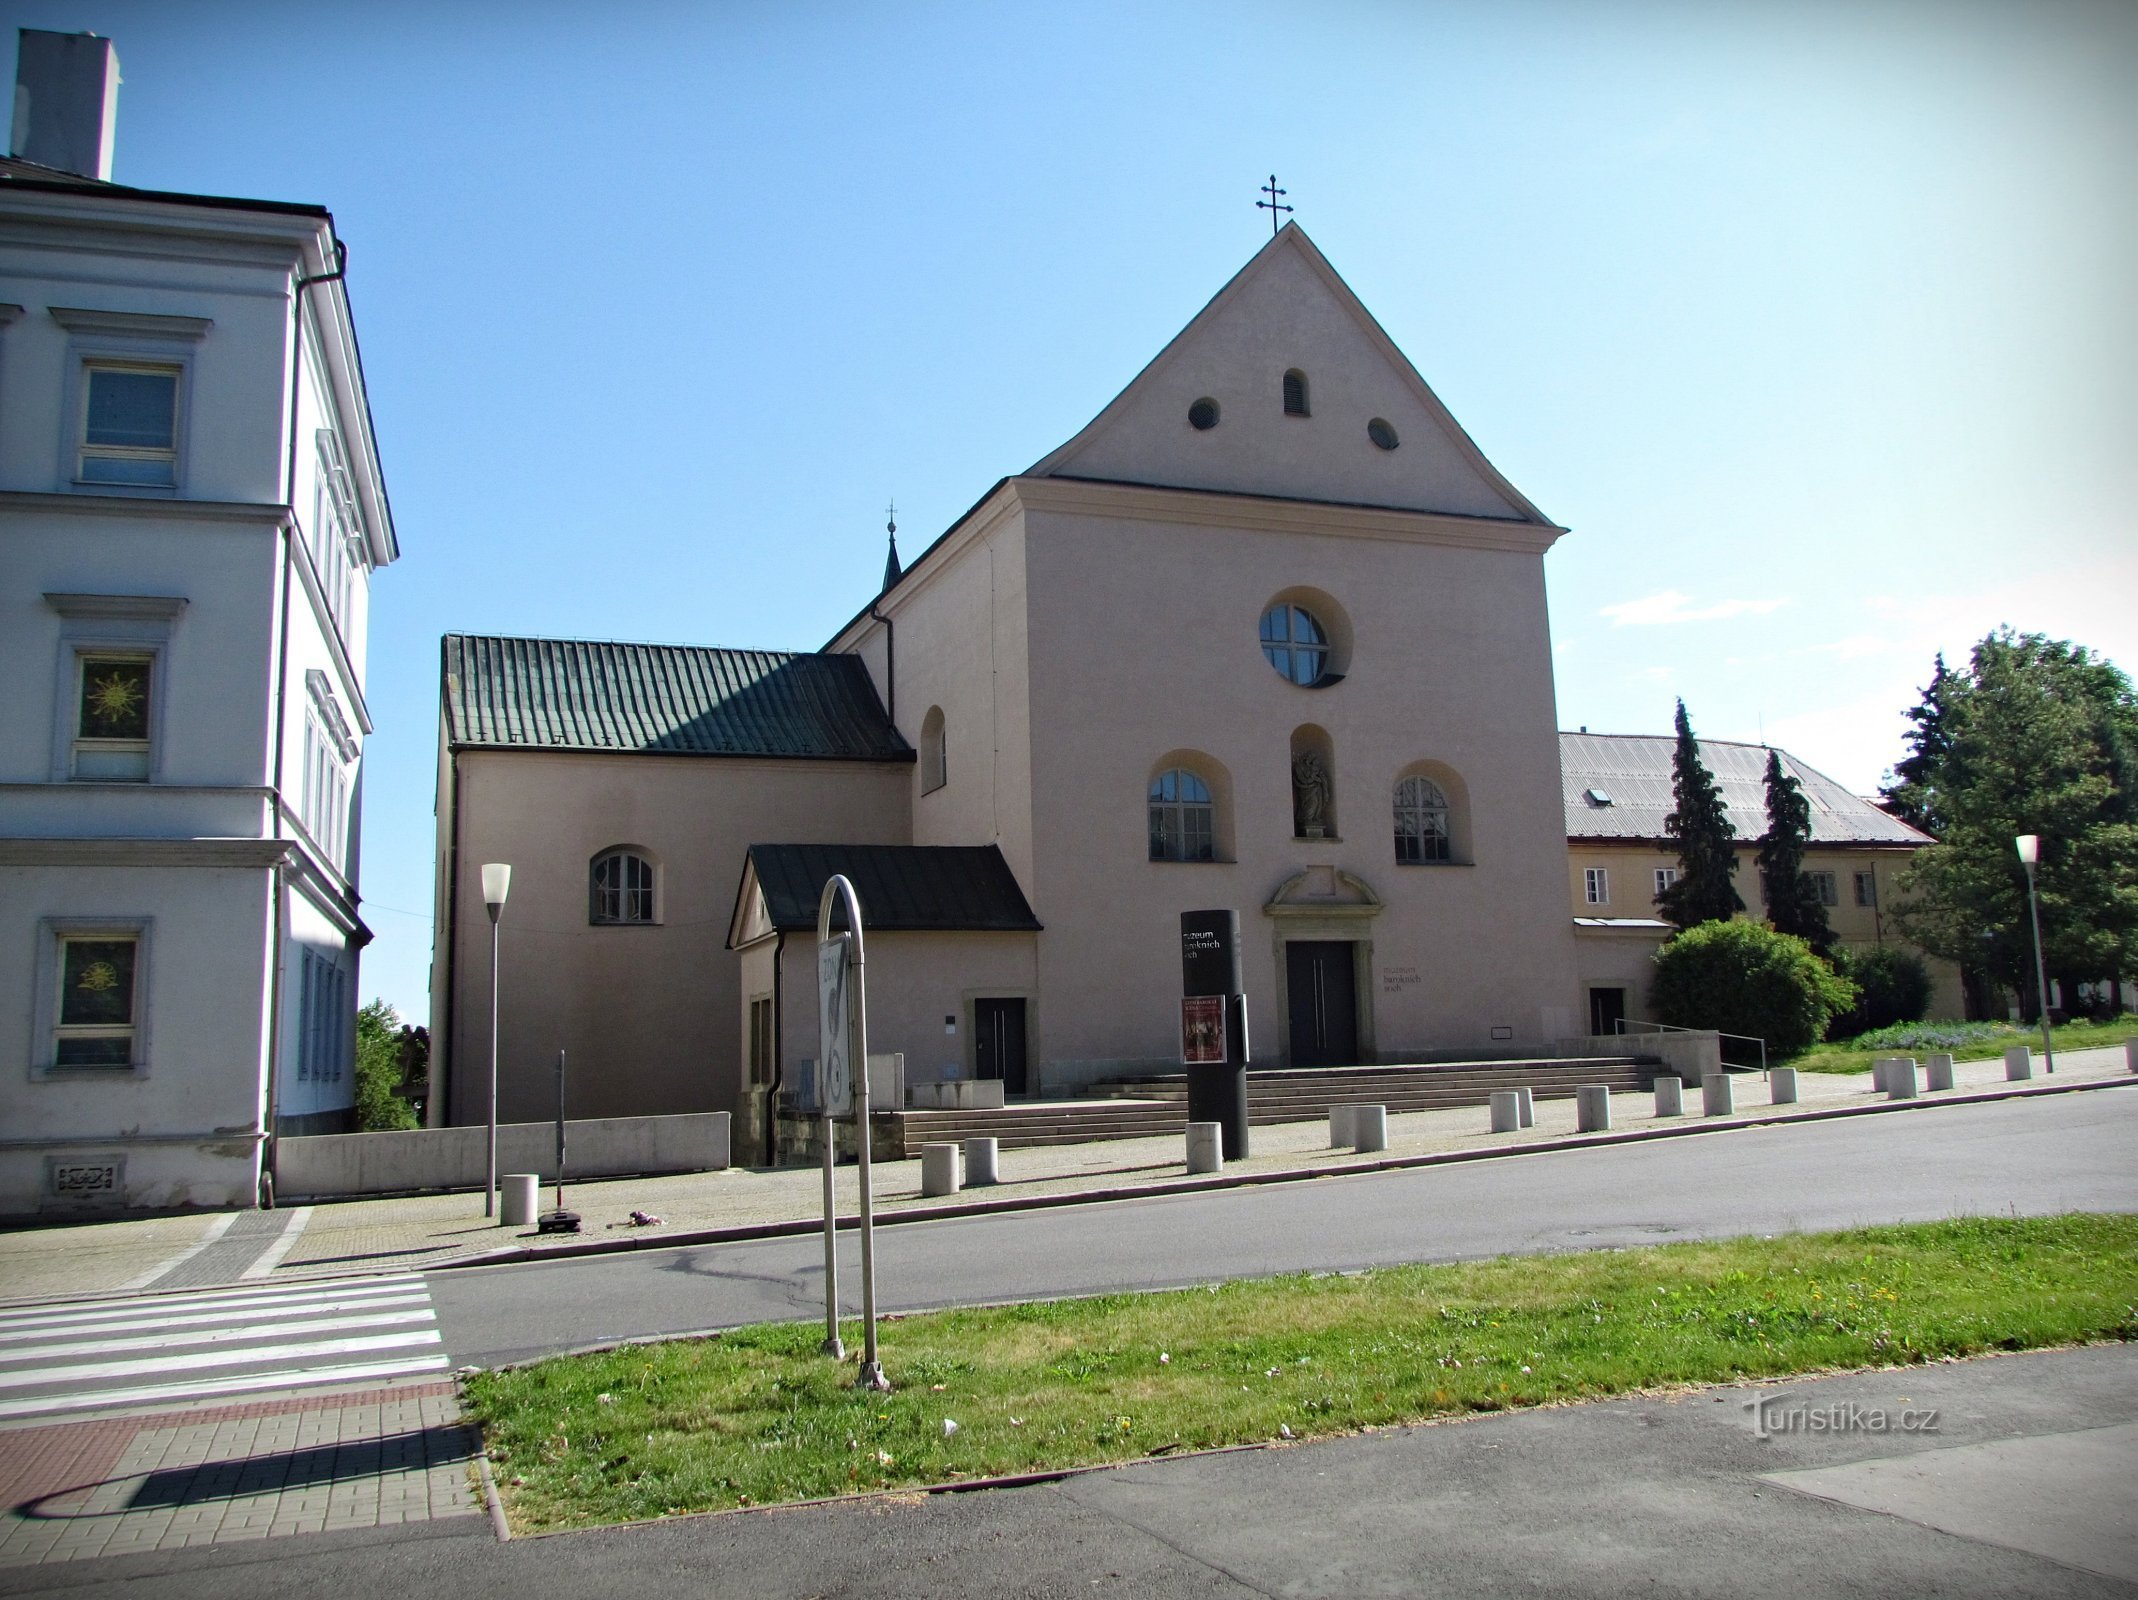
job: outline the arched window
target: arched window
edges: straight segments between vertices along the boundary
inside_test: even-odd
[[[1215,861],[1216,809],[1208,784],[1194,773],[1180,767],[1166,770],[1153,779],[1149,791],[1149,858],[1154,861]]]
[[[1261,649],[1270,665],[1296,686],[1311,687],[1321,684],[1326,675],[1330,648],[1328,632],[1313,614],[1300,605],[1280,603],[1267,608],[1260,622]]]
[[[1293,368],[1284,374],[1282,382],[1283,411],[1286,416],[1307,417],[1309,413],[1307,378],[1303,372]]]
[[[944,715],[940,707],[931,707],[924,718],[921,734],[920,762],[922,793],[929,793],[944,786],[947,780],[947,746]]]
[[[626,847],[616,847],[598,854],[591,863],[589,921],[597,925],[650,924],[655,921],[655,877],[653,864],[646,856]]]
[[[1445,792],[1429,778],[1415,775],[1403,779],[1395,789],[1393,814],[1396,862],[1411,864],[1451,861],[1450,807]]]

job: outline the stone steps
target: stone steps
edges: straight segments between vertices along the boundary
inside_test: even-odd
[[[1324,1069],[1250,1070],[1248,1079],[1250,1125],[1319,1120],[1338,1104],[1379,1103],[1396,1113],[1488,1104],[1493,1090],[1528,1086],[1539,1099],[1572,1098],[1579,1084],[1604,1084],[1621,1093],[1649,1089],[1659,1064],[1630,1056]],[[1092,1086],[1093,1100],[1015,1103],[1000,1109],[910,1110],[897,1113],[897,1148],[912,1156],[922,1144],[992,1135],[1006,1148],[1050,1146],[1184,1133],[1187,1117],[1186,1074],[1161,1074]]]

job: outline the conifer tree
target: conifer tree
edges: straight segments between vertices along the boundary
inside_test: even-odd
[[[1735,835],[1718,785],[1701,760],[1682,698],[1677,704],[1674,767],[1675,810],[1665,819],[1665,834],[1679,841],[1680,876],[1657,899],[1663,914],[1681,930],[1709,921],[1726,920],[1745,908],[1732,882],[1738,866],[1734,848]]]
[[[1941,803],[1939,781],[1953,742],[1948,701],[1959,677],[1948,670],[1941,651],[1935,658],[1933,677],[1916,705],[1904,713],[1913,727],[1903,736],[1908,753],[1893,766],[1880,792],[1890,813],[1933,837],[1943,837],[1946,819]],[[1966,685],[1963,679],[1956,686],[1964,691]]]
[[[1776,931],[1801,937],[1822,956],[1830,955],[1835,940],[1815,883],[1802,865],[1811,830],[1811,812],[1797,779],[1782,766],[1778,752],[1770,749],[1765,777],[1767,828],[1758,846],[1757,865],[1770,923]]]

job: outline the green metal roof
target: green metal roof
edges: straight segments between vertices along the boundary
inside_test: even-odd
[[[446,736],[451,747],[633,752],[652,754],[911,761],[914,752],[888,719],[862,661],[853,656],[448,634],[441,643]]]
[[[853,885],[861,905],[864,931],[1038,931],[1041,927],[997,846],[957,847],[825,844],[758,844],[746,852],[774,928],[786,931],[815,930],[822,888],[834,874],[844,874]]]

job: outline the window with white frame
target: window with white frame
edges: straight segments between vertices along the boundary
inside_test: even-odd
[[[149,782],[160,768],[161,718],[169,647],[175,625],[188,602],[181,596],[46,592],[42,599],[60,617],[51,772],[53,781]]]
[[[1404,865],[1452,861],[1449,821],[1450,810],[1446,793],[1429,778],[1417,774],[1401,780],[1394,793],[1394,836],[1396,861]]]
[[[300,797],[300,818],[311,839],[334,865],[340,867],[346,860],[351,766],[358,752],[358,744],[324,673],[314,668],[307,673],[308,700]]]
[[[335,625],[346,635],[352,624],[353,599],[358,582],[368,570],[362,537],[362,522],[353,483],[339,438],[332,428],[317,432],[318,470],[315,481],[314,514],[306,535],[315,570]]]
[[[1593,905],[1607,905],[1609,901],[1609,887],[1608,870],[1600,867],[1584,868],[1584,886],[1586,903]]]
[[[595,856],[590,866],[590,922],[597,925],[652,924],[655,920],[655,874],[652,862],[644,855],[626,847],[614,847]]]
[[[1197,774],[1181,767],[1161,772],[1149,786],[1149,860],[1156,861],[1206,862],[1215,860],[1215,804],[1208,784]]]
[[[1679,878],[1679,868],[1657,868],[1653,872],[1654,890],[1654,897],[1659,903],[1666,893]]]
[[[1854,902],[1858,907],[1875,908],[1878,903],[1875,874],[1871,871],[1858,871],[1853,874]]]
[[[1817,892],[1821,905],[1825,907],[1834,907],[1838,905],[1837,875],[1834,871],[1810,871],[1806,875],[1810,879]]]
[[[145,487],[174,487],[177,481],[180,369],[174,366],[93,360],[83,370],[80,448],[76,476],[83,483]]]
[[[343,1075],[354,1031],[347,972],[331,957],[309,946],[302,946],[300,963],[298,1077],[302,1081],[339,1082]]]
[[[74,658],[76,712],[70,775],[83,781],[145,782],[150,775],[151,735],[155,661],[151,653],[79,651]]]
[[[138,1037],[142,971],[140,930],[131,928],[66,930],[56,936],[56,994],[51,1065],[60,1069],[131,1069],[139,1064]]]

